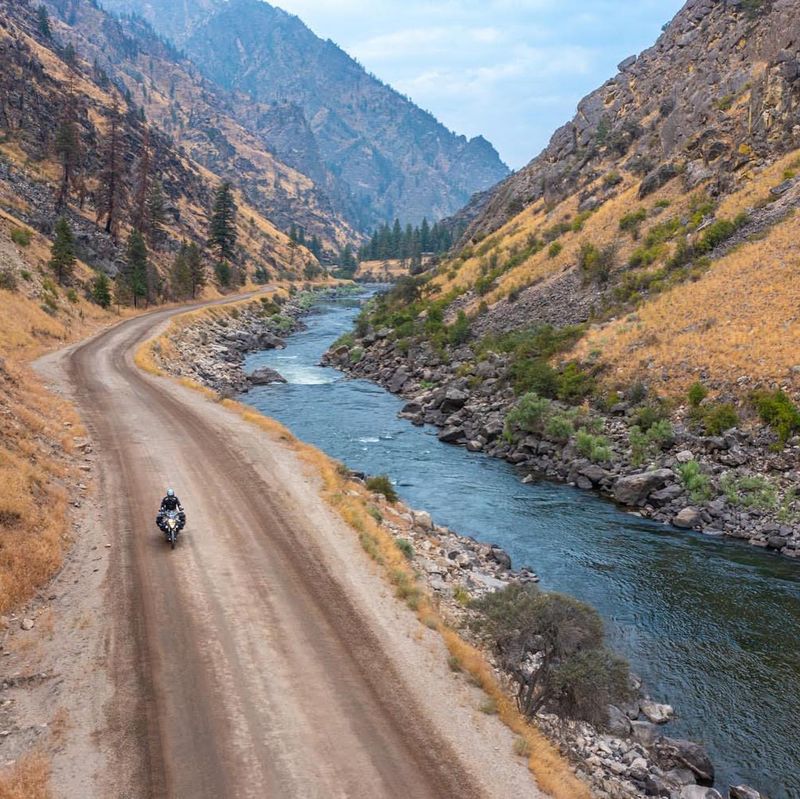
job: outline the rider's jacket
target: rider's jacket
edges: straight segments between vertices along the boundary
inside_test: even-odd
[[[181,508],[181,504],[177,496],[166,496],[162,499],[161,506],[161,510],[172,511],[176,510]]]

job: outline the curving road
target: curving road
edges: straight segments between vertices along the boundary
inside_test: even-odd
[[[391,641],[393,623],[378,606],[365,605],[356,577],[335,571],[336,521],[319,498],[312,479],[302,476],[288,451],[220,406],[168,380],[142,374],[131,361],[137,345],[152,335],[176,312],[172,309],[127,321],[66,353],[66,374],[100,457],[102,499],[116,545],[109,572],[110,661],[115,690],[109,737],[117,766],[106,795],[189,799],[322,797],[455,797],[506,796],[511,784],[487,790],[482,771],[491,771],[487,763],[467,763],[458,743],[407,679],[414,662],[402,663]],[[166,486],[174,485],[189,514],[189,526],[175,553],[168,550],[154,527],[154,513]],[[539,796],[526,774],[526,796]]]

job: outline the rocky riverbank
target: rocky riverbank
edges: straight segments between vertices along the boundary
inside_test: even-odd
[[[251,352],[284,348],[284,337],[305,328],[302,318],[320,299],[344,296],[361,290],[348,285],[303,291],[293,294],[280,291],[252,300],[221,307],[187,317],[187,322],[171,326],[160,340],[154,344],[152,352],[160,368],[176,377],[194,380],[223,396],[232,396],[246,392],[253,386],[286,381],[277,371],[263,368],[246,375],[244,367],[246,355]]]
[[[678,409],[658,438],[643,438],[636,453],[630,443],[640,408],[621,397],[605,415],[551,401],[537,411],[544,416],[538,428],[511,428],[512,436],[507,435],[507,418],[519,401],[510,385],[509,364],[505,356],[493,354],[478,362],[469,346],[452,351],[448,362],[426,342],[401,348],[389,329],[368,333],[327,353],[323,361],[355,377],[371,380],[409,400],[400,415],[417,425],[431,424],[440,428],[439,440],[505,459],[518,466],[525,483],[542,478],[563,481],[602,494],[643,517],[716,536],[729,536],[792,558],[800,558],[800,506],[794,490],[800,480],[800,437],[792,437],[779,452],[773,446],[776,438],[765,427],[733,428],[713,437],[695,433],[689,423],[689,408]]]
[[[679,799],[719,799],[720,793],[701,785],[713,781],[713,767],[705,751],[695,743],[673,739],[662,733],[674,713],[671,707],[654,702],[636,685],[639,698],[622,707],[609,709],[609,729],[602,731],[583,723],[566,723],[550,715],[537,718],[538,724],[574,764],[577,772],[590,784],[596,796],[617,799],[632,799],[644,796],[667,796]],[[499,547],[481,543],[434,524],[429,515],[386,500],[380,493],[372,495],[372,513],[403,548],[443,616],[466,637],[479,644],[469,630],[470,600],[513,583],[537,583],[539,577],[529,568],[513,569],[509,555]],[[202,315],[169,329],[159,357],[162,367],[176,376],[189,377],[221,393],[245,391],[254,381],[244,373],[244,354],[253,350],[284,346],[282,337],[302,327],[302,316],[319,294],[296,295],[278,303],[270,297],[220,309],[216,313]],[[759,794],[751,789],[735,788],[729,793],[731,799],[758,799]],[[496,668],[498,678],[513,692],[513,679]],[[274,379],[274,375],[256,375],[256,381]]]
[[[600,730],[584,722],[568,722],[549,715],[537,716],[537,724],[573,763],[579,776],[591,785],[594,795],[611,799],[635,799],[658,796],[674,799],[722,799],[722,795],[710,786],[714,781],[714,768],[705,750],[697,743],[670,737],[666,732],[675,712],[671,706],[653,702],[634,677],[634,692],[639,696],[622,707],[609,707],[609,720],[606,730]],[[469,608],[472,600],[515,583],[538,583],[538,577],[528,568],[513,569],[510,556],[498,546],[480,542],[433,523],[430,515],[387,500],[376,492],[372,497],[371,513],[395,539],[411,561],[443,617],[465,637],[486,651],[484,643],[471,632],[469,621],[477,613]],[[760,799],[761,794],[746,786],[731,786],[727,795],[731,799]],[[487,653],[494,666],[497,677],[510,693],[515,693],[513,677],[500,671],[491,654]]]

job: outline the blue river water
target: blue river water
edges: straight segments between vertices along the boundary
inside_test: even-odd
[[[440,443],[433,427],[418,428],[396,417],[403,401],[369,382],[348,379],[335,370],[318,366],[319,359],[333,341],[351,328],[360,303],[353,298],[323,301],[307,319],[308,329],[289,338],[287,349],[250,355],[246,367],[269,366],[278,370],[289,383],[256,388],[243,399],[353,469],[391,475],[402,498],[413,507],[429,510],[436,522],[507,549],[516,566],[528,565],[540,575],[543,588],[569,593],[594,605],[603,616],[611,646],[626,657],[654,699],[674,704],[679,717],[664,728],[665,734],[701,741],[707,746],[717,769],[717,787],[724,793],[729,785],[748,783],[775,799],[800,799],[800,564],[746,546],[676,530],[642,520],[589,493],[546,482],[522,485],[519,474],[510,464]]]

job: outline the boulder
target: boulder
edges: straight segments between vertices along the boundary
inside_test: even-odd
[[[674,526],[683,529],[692,529],[700,526],[702,519],[700,510],[693,507],[685,507],[674,517],[672,522]]]
[[[685,768],[691,771],[700,785],[712,787],[714,783],[714,767],[707,752],[702,745],[692,741],[662,737],[656,740],[652,748],[654,756],[659,766],[664,769],[679,768]]]
[[[412,514],[414,524],[421,529],[428,531],[433,529],[433,524],[431,515],[425,511],[413,511]]]
[[[450,426],[441,431],[438,436],[439,441],[443,442],[443,443],[456,444],[464,443],[466,436],[463,428],[456,426]]]
[[[621,477],[614,486],[614,495],[617,501],[625,505],[634,506],[643,504],[649,494],[662,488],[675,479],[675,473],[669,469],[657,469],[652,471]]]
[[[763,795],[755,789],[745,785],[738,786],[731,786],[729,790],[729,799],[764,799]]]
[[[682,788],[680,795],[680,799],[723,799],[719,792],[712,788],[703,787],[698,785],[689,785]]]
[[[658,735],[657,729],[655,725],[647,721],[631,721],[631,732],[633,740],[646,747],[651,746],[655,741]]]
[[[608,711],[608,718],[607,729],[610,734],[616,737],[622,738],[626,738],[630,736],[632,731],[631,722],[627,715],[619,708],[609,704]]]
[[[490,559],[497,563],[506,570],[510,570],[512,566],[512,562],[511,558],[506,551],[497,546],[492,546],[489,553]]]
[[[441,410],[445,413],[452,413],[462,408],[466,403],[469,398],[469,394],[459,389],[452,388],[446,391],[441,407]]]
[[[248,381],[253,385],[268,385],[274,383],[287,383],[286,379],[276,371],[268,367],[258,367],[253,373],[248,376]]]
[[[640,704],[641,713],[651,722],[655,724],[663,724],[669,721],[674,715],[674,709],[669,704],[661,704],[650,701],[642,701]]]
[[[401,368],[396,371],[390,380],[387,387],[391,393],[399,393],[403,388],[409,379],[409,376],[405,369]]]

